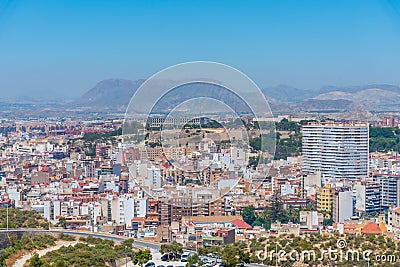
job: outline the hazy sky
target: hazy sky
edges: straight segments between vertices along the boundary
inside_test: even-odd
[[[24,1],[0,0],[0,97],[28,95],[77,97],[94,86],[99,81],[106,78],[120,78],[133,79],[146,78],[165,67],[186,61],[207,60],[228,64],[246,73],[261,86],[287,84],[302,88],[316,89],[323,85],[354,85],[372,83],[400,84],[400,3],[396,1],[373,1],[363,0],[323,1],[319,0],[267,1],[206,0],[196,1],[128,1],[36,0]]]

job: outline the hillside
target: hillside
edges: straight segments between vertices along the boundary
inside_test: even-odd
[[[371,108],[375,110],[384,110],[392,107],[399,109],[400,107],[400,92],[390,90],[386,90],[381,88],[368,88],[353,93],[341,91],[331,91],[326,93],[320,94],[312,99],[323,100],[344,100],[351,101],[358,104],[365,109]]]
[[[370,85],[345,87],[329,86],[322,87],[319,91],[311,90],[305,90],[285,85],[279,85],[274,87],[269,87],[262,89],[271,106],[273,112],[335,111],[367,110],[371,111],[400,110],[400,87],[392,85]],[[124,112],[132,96],[145,80],[137,80],[133,81],[121,79],[108,79],[100,82],[82,96],[79,100],[75,101],[74,106],[95,111],[115,111]],[[156,112],[168,111],[180,103],[191,98],[216,96],[217,99],[225,103],[230,103],[233,108],[238,112],[245,112],[249,109],[235,95],[214,85],[192,84],[177,88],[167,94],[155,107]],[[169,81],[158,81],[167,85],[168,87]]]
[[[100,108],[120,110],[124,110],[129,103],[132,96],[139,87],[145,80],[137,80],[133,81],[122,79],[108,79],[99,82],[91,89],[83,95],[80,99],[76,101],[75,105],[95,108]]]
[[[299,102],[311,97],[313,97],[317,92],[318,91],[299,89],[291,86],[285,85],[280,85],[272,87],[268,87],[261,89],[264,94],[265,95],[269,98],[270,98],[283,102]]]

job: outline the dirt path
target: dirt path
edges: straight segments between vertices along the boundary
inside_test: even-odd
[[[71,246],[77,245],[78,241],[74,241],[70,242],[66,241],[59,241],[61,242],[56,242],[56,245],[45,249],[41,250],[34,251],[28,254],[23,255],[22,257],[16,260],[12,267],[23,267],[26,262],[32,257],[35,252],[38,253],[39,256],[43,256],[48,252],[60,249],[63,246],[73,245]]]

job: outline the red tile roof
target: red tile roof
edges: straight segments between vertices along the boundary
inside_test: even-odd
[[[242,229],[251,230],[252,228],[253,227],[249,225],[249,224],[244,221],[240,219],[234,219],[234,220],[230,222],[235,225],[237,228]]]
[[[363,228],[361,232],[364,234],[381,234],[382,232],[382,231],[379,226],[379,225],[373,222],[368,222]]]

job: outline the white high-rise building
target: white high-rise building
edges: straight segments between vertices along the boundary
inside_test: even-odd
[[[135,217],[144,217],[146,214],[147,203],[146,199],[138,199],[132,194],[125,194],[118,197],[110,197],[106,203],[107,206],[103,207],[107,209],[107,214],[112,215],[109,219],[110,222],[114,222],[118,224],[124,224],[128,227],[132,226],[131,225],[131,220]]]
[[[313,173],[319,170],[323,178],[355,178],[366,177],[368,172],[369,138],[369,127],[368,123],[334,122],[314,122],[302,127],[302,133],[303,173]]]
[[[340,223],[344,223],[345,220],[349,220],[353,215],[353,206],[352,191],[347,190],[349,191],[336,191],[334,196],[333,203],[333,220],[336,222]]]
[[[158,168],[153,167],[155,166],[151,166],[151,168],[148,168],[147,171],[147,179],[145,182],[145,186],[146,186],[152,189],[158,189],[162,187],[161,170]]]

